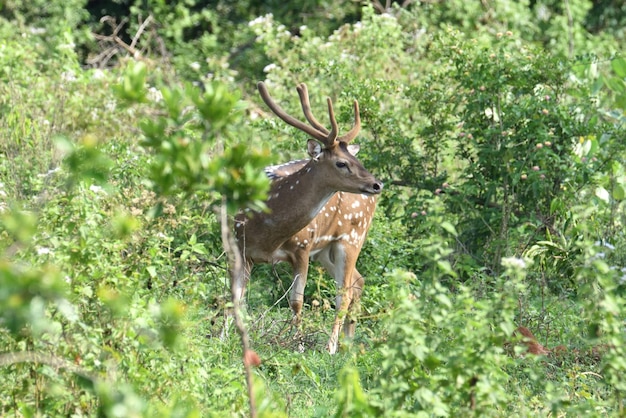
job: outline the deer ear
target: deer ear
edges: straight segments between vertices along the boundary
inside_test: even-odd
[[[310,157],[314,158],[318,157],[321,153],[322,151],[321,144],[316,141],[317,140],[309,139],[307,143],[307,150]]]
[[[359,152],[360,148],[360,146],[355,144],[351,144],[347,146],[347,149],[350,154],[354,156]]]

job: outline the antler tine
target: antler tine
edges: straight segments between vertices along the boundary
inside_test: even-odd
[[[266,104],[277,116],[288,124],[306,133],[315,139],[325,144],[328,144],[328,138],[327,133],[321,132],[313,127],[310,126],[295,118],[290,115],[275,102],[270,95],[267,88],[263,82],[258,82],[257,87],[261,97]]]
[[[350,131],[338,138],[338,141],[342,141],[348,143],[353,140],[357,136],[360,131],[361,125],[360,115],[358,101],[354,99],[354,109],[355,115],[354,117],[355,121],[353,126]]]
[[[305,83],[302,83],[297,86],[297,90],[299,95],[304,115],[311,125],[320,131],[328,135],[329,133],[328,129],[321,124],[313,115],[311,109],[309,98],[308,89]]]
[[[331,126],[331,130],[326,139],[325,143],[327,147],[331,147],[337,143],[338,129],[338,125],[335,116],[331,99],[327,98],[328,109]]]

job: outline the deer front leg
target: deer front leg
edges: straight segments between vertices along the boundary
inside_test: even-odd
[[[237,305],[245,298],[246,285],[248,284],[253,263],[249,259],[244,259],[242,268],[232,274],[231,279],[231,295],[233,303]]]
[[[289,303],[293,313],[296,326],[299,327],[301,323],[301,319],[304,296],[308,273],[309,263],[309,252],[303,249],[299,251],[295,251],[294,258],[292,263],[293,273],[293,282],[291,287]]]
[[[224,325],[220,333],[220,339],[224,340],[228,335],[229,329],[232,323],[234,315],[233,309],[238,309],[243,310],[244,308],[242,301],[245,300],[245,291],[247,283],[249,279],[252,266],[252,262],[249,260],[243,259],[241,267],[237,268],[230,267],[230,288],[232,307],[224,311],[225,319]]]

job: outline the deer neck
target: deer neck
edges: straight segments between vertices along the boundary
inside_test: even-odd
[[[269,259],[272,253],[285,242],[311,222],[336,191],[316,178],[317,161],[311,160],[300,170],[290,175],[279,178],[272,183],[266,203],[269,213],[256,213],[244,222],[243,229],[237,232],[245,234],[245,245],[247,254],[254,259]]]
[[[300,170],[291,175],[275,181],[270,189],[270,193],[266,204],[271,211],[267,216],[266,222],[280,231],[284,231],[285,239],[289,238],[306,226],[315,217],[337,190],[319,181],[319,177],[316,176],[317,161],[312,160]]]

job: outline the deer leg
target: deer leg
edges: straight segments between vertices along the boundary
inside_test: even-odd
[[[242,301],[245,300],[245,291],[250,275],[251,270],[253,263],[249,260],[244,259],[241,269],[235,270],[231,270],[231,278],[230,282],[231,300],[233,304],[233,308],[225,310],[225,322],[220,334],[220,339],[224,340],[228,336],[228,331],[233,321],[233,313],[232,309],[243,309],[244,307]]]
[[[304,250],[296,251],[292,264],[293,272],[293,282],[291,287],[289,303],[293,313],[296,324],[299,328],[301,321],[302,310],[304,298],[304,292],[307,280],[309,264],[309,252]]]
[[[330,275],[335,278],[337,290],[336,303],[336,315],[328,345],[328,350],[332,355],[337,352],[340,333],[346,316],[353,297],[353,279],[356,257],[353,257],[343,244],[339,243],[330,246],[324,251],[318,254],[316,258],[320,261]]]
[[[231,289],[232,301],[236,303],[240,302],[245,299],[246,286],[249,280],[252,267],[252,262],[248,259],[244,260],[243,265],[240,271],[233,272],[231,279]]]
[[[351,275],[343,277],[343,282],[340,286],[338,282],[338,293],[336,297],[336,315],[328,345],[328,350],[330,354],[334,354],[338,351],[338,346],[340,331],[348,313],[348,309],[351,303],[353,290],[351,285],[352,277],[351,273],[348,273]]]
[[[355,333],[356,323],[356,317],[363,288],[364,288],[364,278],[355,267],[353,271],[352,280],[352,299],[349,307],[348,308],[348,313],[347,317],[344,321],[344,334],[346,338],[353,338]]]

